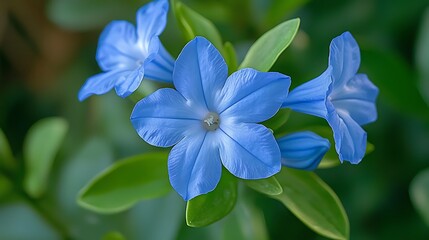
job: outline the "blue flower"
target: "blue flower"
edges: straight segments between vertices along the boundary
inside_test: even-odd
[[[143,78],[147,78],[160,81],[172,82],[172,76],[174,60],[169,53],[165,50],[158,37],[162,32],[165,27],[168,10],[168,0],[157,0],[140,8],[137,13],[137,27],[126,21],[113,21],[105,27],[100,37],[96,57],[98,63],[103,72],[93,76],[88,79],[81,89],[78,95],[79,100],[81,101],[94,94],[100,95],[108,92],[114,87],[118,96],[125,98],[135,91],[139,86]]]
[[[360,52],[358,44],[349,32],[346,32],[341,35],[333,39],[330,46],[329,65],[327,69],[323,74],[316,78],[295,88],[289,95],[283,106],[301,112],[325,118],[333,130],[335,143],[335,147],[341,161],[345,160],[355,164],[359,163],[364,158],[367,142],[367,135],[361,126],[376,120],[377,116],[375,101],[378,94],[378,89],[368,78],[366,74],[356,74],[360,64]]]
[[[316,169],[326,152],[329,150],[330,146],[329,140],[323,138],[312,132],[305,131],[303,132],[299,132],[287,135],[277,140],[280,148],[281,154],[281,161],[283,165],[289,167],[299,169],[308,170],[312,170]]]
[[[177,90],[166,88],[157,91],[137,103],[131,115],[132,124],[140,136],[151,145],[162,147],[169,147],[175,145],[169,154],[168,163],[169,176],[172,186],[185,200],[189,200],[197,196],[211,191],[215,188],[221,177],[222,165],[235,176],[244,179],[258,179],[270,177],[281,169],[280,151],[272,132],[261,124],[256,124],[270,118],[277,112],[286,98],[290,84],[290,78],[280,73],[272,73],[260,72],[253,69],[242,69],[228,76],[227,65],[217,49],[207,40],[202,37],[197,37],[186,45],[180,54],[175,64],[173,76],[173,83]]]

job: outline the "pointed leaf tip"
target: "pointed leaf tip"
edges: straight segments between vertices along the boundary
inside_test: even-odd
[[[116,213],[128,209],[140,200],[156,198],[166,194],[172,189],[168,180],[167,163],[168,153],[164,152],[153,152],[127,158],[116,162],[89,182],[80,192],[77,200],[79,205],[88,209],[101,213]]]
[[[246,68],[253,68],[260,71],[269,71],[272,66],[280,55],[290,44],[298,31],[300,22],[300,18],[295,18],[282,23],[278,25],[261,36],[250,48],[243,61],[239,67],[239,69]]]
[[[251,180],[244,180],[247,186],[261,193],[268,195],[273,196],[281,194],[283,190],[280,184],[277,179],[273,176],[265,179]]]
[[[347,215],[340,201],[334,192],[325,182],[312,172],[284,168],[276,177],[283,189],[283,193],[272,197],[280,201],[297,217],[312,230],[323,236],[334,239],[349,239],[349,223]]]
[[[224,169],[222,172],[222,176],[220,181],[215,189],[211,192],[199,196],[194,198],[187,202],[186,213],[186,222],[188,226],[193,227],[201,227],[209,225],[221,219],[230,213],[234,207],[236,203],[237,197],[237,181],[234,176]]]

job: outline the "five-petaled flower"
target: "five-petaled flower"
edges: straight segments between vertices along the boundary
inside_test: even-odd
[[[100,37],[97,52],[96,59],[103,72],[93,76],[88,79],[79,92],[78,97],[81,101],[94,94],[100,95],[108,92],[114,87],[118,96],[127,97],[139,87],[143,78],[147,78],[158,81],[171,82],[174,63],[174,60],[161,43],[158,36],[161,34],[165,27],[168,10],[168,0],[157,0],[140,8],[137,13],[137,27],[126,21],[113,21],[105,27]]]
[[[333,39],[330,46],[329,61],[329,65],[326,71],[318,77],[299,86],[290,92],[283,106],[301,112],[325,118],[333,130],[335,143],[335,147],[341,161],[349,161],[354,164],[358,163],[364,158],[367,142],[367,135],[361,126],[376,120],[377,116],[375,101],[378,94],[378,89],[368,78],[365,74],[356,74],[360,64],[360,52],[358,44],[349,32],[346,32],[341,35]]]
[[[211,191],[215,188],[221,177],[222,165],[230,172],[237,177],[245,179],[258,179],[270,177],[278,172],[281,167],[279,147],[271,131],[259,123],[270,118],[275,114],[286,99],[290,83],[290,78],[283,74],[271,72],[260,72],[249,68],[240,70],[228,76],[227,65],[217,49],[207,40],[202,37],[197,37],[186,45],[180,54],[175,64],[173,75],[173,82],[176,90],[168,88],[160,89],[137,103],[132,113],[131,118],[132,124],[142,139],[150,144],[161,147],[169,147],[175,145],[168,156],[168,167],[170,181],[173,187],[185,200],[189,200],[197,196]]]

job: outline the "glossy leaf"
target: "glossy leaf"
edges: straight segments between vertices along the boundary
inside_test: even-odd
[[[182,31],[185,36],[186,40],[190,41],[197,36],[202,36],[209,40],[224,56],[223,43],[219,32],[213,23],[181,2],[179,1],[174,1],[173,6],[174,12],[180,27]]]
[[[167,167],[167,162],[168,154],[164,152],[158,152],[154,153],[148,153],[132,157],[122,160],[116,162],[97,176],[80,191],[78,198],[78,204],[88,209],[102,213],[113,213],[122,211],[131,207],[137,202],[141,200],[159,197],[169,192],[171,188],[168,178]]]
[[[68,124],[63,118],[53,117],[40,120],[31,127],[25,139],[23,152],[24,156],[26,171],[24,179],[24,188],[28,194],[34,197],[40,197],[46,189],[48,181],[49,173],[56,155],[68,129]]]
[[[329,186],[313,172],[283,168],[281,172],[276,176],[283,189],[283,193],[273,197],[281,202],[296,216],[305,224],[314,231],[323,236],[334,239],[349,239],[349,222],[345,211],[340,201],[337,196]]]
[[[265,179],[251,180],[244,180],[247,186],[261,193],[268,195],[277,195],[281,194],[283,190],[281,186],[275,177],[276,176],[273,176]]]
[[[260,37],[250,48],[245,58],[239,67],[239,69],[246,68],[253,68],[260,71],[269,71],[272,66],[280,55],[290,44],[294,38],[297,32],[299,27],[300,19],[296,18],[282,23],[270,30]]]
[[[272,129],[275,132],[277,130],[286,123],[289,118],[291,111],[290,109],[286,108],[281,108],[273,117],[266,121],[262,123],[262,124],[268,128]]]
[[[235,205],[237,197],[237,182],[236,178],[224,169],[222,172],[222,176],[220,181],[215,189],[211,192],[199,196],[194,198],[187,202],[186,213],[186,221],[188,226],[195,227],[201,227],[206,226],[217,221],[221,219],[231,212]]]
[[[3,167],[7,169],[11,169],[14,168],[16,164],[8,141],[7,138],[2,130],[0,128],[0,167]]]
[[[429,226],[429,169],[425,169],[416,176],[414,178],[411,183],[410,188],[410,194],[411,200],[418,213],[419,213],[424,220],[427,225]]]

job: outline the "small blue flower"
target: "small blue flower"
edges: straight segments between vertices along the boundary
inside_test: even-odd
[[[207,40],[202,37],[197,37],[186,45],[180,54],[175,64],[173,76],[173,83],[177,90],[166,88],[157,91],[137,103],[131,115],[132,124],[140,136],[151,145],[162,147],[169,147],[175,145],[169,154],[168,163],[169,176],[172,186],[185,200],[189,200],[197,196],[211,191],[215,188],[221,177],[222,165],[237,177],[245,179],[255,179],[266,178],[278,172],[281,168],[280,151],[272,132],[261,124],[256,124],[270,118],[277,112],[286,98],[290,84],[290,78],[280,73],[272,73],[260,72],[253,69],[242,69],[228,76],[227,65],[217,49]]]
[[[289,95],[283,106],[301,112],[325,118],[333,130],[336,150],[341,161],[345,160],[355,164],[359,163],[364,158],[367,142],[367,135],[361,126],[376,120],[377,116],[375,101],[378,94],[378,89],[368,78],[366,74],[356,74],[360,64],[360,52],[358,44],[349,32],[346,32],[341,35],[333,39],[330,46],[329,65],[327,69],[323,74],[316,78],[295,88]]]
[[[174,60],[168,52],[164,48],[158,37],[165,28],[168,9],[168,0],[157,0],[140,8],[137,13],[137,27],[126,21],[113,21],[105,27],[100,37],[96,57],[98,63],[103,72],[93,76],[88,79],[81,89],[78,95],[79,100],[81,101],[94,94],[100,95],[108,92],[114,87],[118,96],[125,98],[135,91],[139,86],[143,78],[147,78],[159,81],[172,82],[172,76]]]
[[[280,148],[282,161],[281,159],[282,165],[289,167],[299,169],[308,170],[312,170],[316,169],[326,152],[329,150],[330,146],[329,140],[323,138],[312,132],[305,131],[303,132],[299,132],[287,135],[277,140]]]

